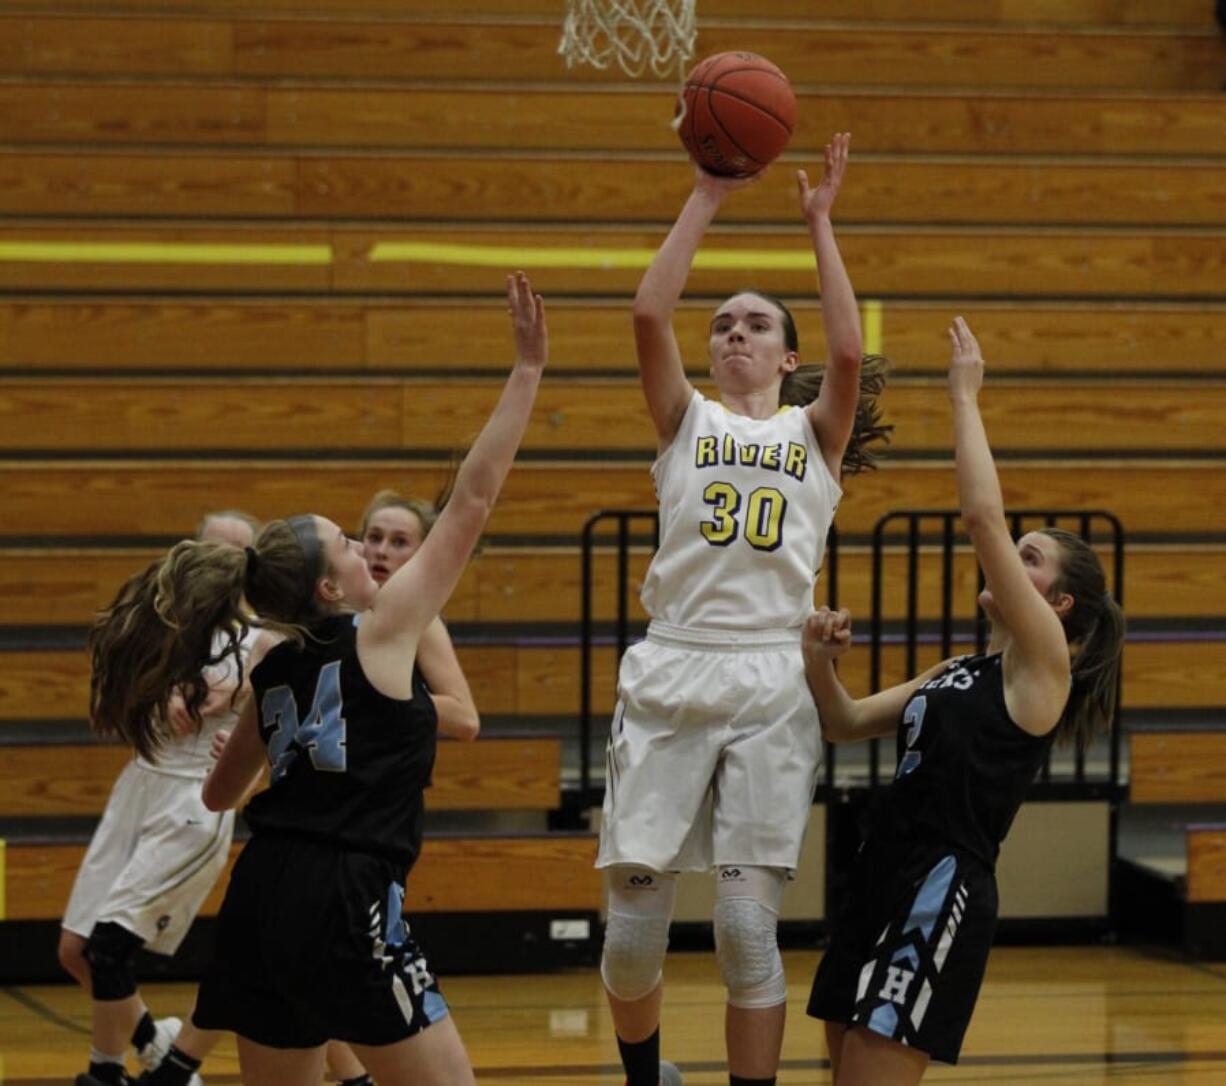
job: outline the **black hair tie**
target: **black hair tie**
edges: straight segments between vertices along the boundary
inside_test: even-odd
[[[258,566],[259,558],[258,552],[251,545],[243,547],[246,558],[245,578],[249,580]]]

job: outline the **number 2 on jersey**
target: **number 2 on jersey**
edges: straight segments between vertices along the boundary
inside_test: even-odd
[[[771,487],[758,487],[750,493],[744,517],[744,533],[746,541],[757,550],[773,551],[781,547],[783,523],[786,511],[786,498],[778,489]],[[700,522],[700,531],[709,544],[726,547],[738,537],[740,526],[738,517],[742,504],[742,495],[734,486],[725,482],[712,482],[703,490],[703,502],[713,507],[713,519]]]
[[[265,726],[273,729],[268,741],[267,754],[270,765],[270,781],[274,784],[283,777],[302,749],[308,752],[315,770],[343,773],[346,769],[346,723],[344,718],[340,680],[341,661],[332,661],[321,668],[311,705],[305,721],[299,722],[297,705],[290,686],[277,686],[266,691],[261,702],[261,716]]]
[[[926,695],[917,695],[911,699],[904,712],[903,723],[909,725],[905,740],[907,750],[898,766],[895,779],[900,779],[915,770],[922,760],[922,753],[913,749],[921,732],[926,711]]]

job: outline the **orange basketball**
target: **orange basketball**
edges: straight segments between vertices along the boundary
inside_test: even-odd
[[[686,110],[678,128],[682,143],[694,161],[711,173],[728,176],[746,176],[758,172],[781,153],[790,139],[796,120],[796,99],[786,75],[767,58],[748,52],[725,52],[708,57],[695,66],[686,79],[677,111]]]

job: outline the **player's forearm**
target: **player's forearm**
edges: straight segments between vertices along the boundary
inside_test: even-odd
[[[839,742],[855,738],[855,724],[857,717],[857,707],[855,702],[847,693],[836,673],[833,661],[829,659],[806,660],[805,669],[806,681],[817,706],[823,738],[829,742]]]
[[[969,394],[960,394],[952,399],[955,446],[955,459],[959,504],[964,525],[972,533],[981,526],[1000,524],[1004,518],[1004,503],[998,476],[976,398]]]
[[[708,192],[698,189],[692,192],[672,228],[641,279],[634,301],[634,316],[636,321],[655,319],[669,320],[682,294],[695,255],[707,229],[719,208],[719,200]]]
[[[859,364],[863,353],[863,343],[859,309],[851,282],[840,253],[830,217],[822,214],[810,222],[810,234],[816,258],[823,320],[831,364]]]

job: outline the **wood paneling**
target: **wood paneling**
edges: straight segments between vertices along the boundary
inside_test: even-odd
[[[560,743],[554,739],[506,739],[494,737],[471,743],[440,741],[427,806],[432,810],[551,810],[559,803]],[[101,814],[116,776],[132,755],[125,746],[98,745],[7,745],[0,761],[0,816],[46,816]]]
[[[216,151],[113,150],[51,154],[38,150],[0,152],[0,211],[11,215],[183,217],[399,218],[486,221],[668,222],[683,204],[692,184],[691,172],[672,157],[625,156],[612,159],[603,154],[518,156],[512,152],[337,155]],[[856,157],[856,181],[839,194],[839,221],[885,223],[1218,225],[1226,221],[1226,203],[1215,167],[1188,160],[1143,163],[1087,160],[939,158],[919,160],[892,155]],[[751,222],[797,224],[793,169],[784,166],[766,176],[752,199],[737,199],[722,218]]]
[[[0,40],[7,42],[11,67],[23,75],[230,75],[264,79],[315,78],[402,80],[438,79],[624,81],[627,77],[616,65],[567,67],[557,48],[559,30],[557,17],[530,17],[516,10],[512,19],[457,20],[393,18],[242,18],[41,17],[0,14]],[[1105,87],[1217,90],[1226,50],[1215,33],[1116,27],[1110,30],[994,27],[852,26],[833,24],[822,10],[822,22],[723,21],[704,10],[695,47],[697,57],[741,48],[768,56],[799,84],[854,85],[877,82],[885,71],[894,85],[938,86]]]
[[[405,902],[408,913],[446,911],[595,910],[601,906],[601,879],[594,867],[596,840],[594,836],[557,834],[532,837],[507,837],[427,838],[419,861],[411,875]],[[84,845],[29,845],[10,840],[6,852],[7,920],[54,919],[60,917],[84,852]],[[216,915],[229,880],[229,869],[219,879],[200,915]],[[242,846],[234,845],[231,855],[231,867]]]
[[[459,645],[458,654],[480,712],[493,715],[552,716],[577,714],[580,706],[580,651],[572,641],[553,645]],[[1202,708],[1226,705],[1226,659],[1219,640],[1132,641],[1124,653],[1124,705],[1130,708]],[[5,717],[20,719],[83,719],[86,714],[89,664],[83,651],[11,651],[0,654],[0,699]],[[601,645],[593,654],[593,705],[599,730],[613,708],[616,673],[615,650]],[[868,694],[869,653],[863,646],[845,657],[840,671],[853,696]],[[883,685],[906,681],[905,655],[899,646],[888,646],[883,655]],[[940,660],[939,645],[923,644],[918,651],[918,671]],[[954,644],[954,653],[972,651],[970,645]]]
[[[511,351],[504,302],[490,297],[468,299],[280,298],[249,300],[213,296],[180,300],[134,297],[28,299],[0,297],[0,367],[235,370],[302,370],[332,368],[344,370],[480,369],[505,374]],[[1220,304],[988,302],[960,298],[956,304],[975,330],[988,360],[990,385],[1001,374],[1020,372],[1129,374],[1172,373],[1220,374],[1226,372],[1226,308]],[[635,373],[628,298],[611,301],[549,298],[552,365],[558,368]],[[882,343],[895,375],[928,369],[942,375],[949,364],[946,330],[955,308],[953,301],[880,300]],[[716,302],[690,301],[679,306],[673,324],[696,379],[705,373],[707,327]],[[819,362],[825,355],[820,314],[810,291],[787,298],[798,324],[803,358]]]
[[[258,224],[236,227],[172,225],[9,224],[0,230],[0,243],[243,246],[207,251],[203,258],[159,249],[152,259],[92,255],[88,250],[33,260],[14,250],[0,260],[0,289],[87,290],[386,293],[459,293],[498,297],[505,289],[506,271],[526,265],[541,292],[600,296],[632,294],[662,238],[660,230],[625,227],[512,229],[478,225],[458,228],[435,224],[323,228]],[[903,227],[842,227],[839,237],[846,266],[861,295],[912,293],[922,286],[949,299],[990,295],[1049,299],[1108,295],[1149,299],[1219,298],[1226,267],[1226,230],[1148,230]],[[702,251],[720,254],[721,267],[704,266],[702,254],[686,285],[690,293],[727,295],[758,278],[782,294],[810,294],[815,274],[803,230],[794,229],[713,227]],[[404,256],[375,245],[427,245]]]
[[[672,86],[633,84],[576,87],[570,83],[483,87],[362,87],[258,86],[241,82],[202,85],[162,81],[153,94],[145,83],[116,81],[95,85],[47,79],[0,85],[0,142],[15,144],[123,144],[276,146],[408,149],[516,148],[522,151],[669,151],[681,158],[670,124],[674,98]],[[1218,95],[974,92],[800,87],[798,122],[790,146],[790,157],[814,162],[833,131],[854,130],[857,152],[938,153],[1219,155],[1226,151],[1226,105]],[[439,139],[442,118],[447,121],[445,142]]]
[[[0,549],[0,625],[87,625],[95,611],[107,605],[125,579],[163,552],[152,548],[118,552],[70,549],[28,550]],[[471,561],[445,608],[446,619],[454,623],[576,622],[581,614],[581,565],[578,547],[521,547],[487,547]],[[1185,544],[1153,545],[1129,544],[1126,555],[1125,604],[1129,618],[1202,618],[1226,614],[1226,546]],[[867,548],[845,545],[840,560],[839,600],[863,626],[870,614],[871,566]],[[594,558],[593,607],[597,621],[616,619],[617,562],[612,551],[599,548]],[[903,618],[906,604],[906,560],[901,551],[888,547],[883,562],[882,598],[887,619]],[[924,547],[918,563],[919,615],[939,616],[939,551]],[[953,614],[960,619],[972,617],[975,592],[975,564],[964,547],[954,559]],[[628,566],[629,614],[633,620],[645,619],[637,595],[649,560],[645,548],[633,550]],[[828,600],[825,575],[817,584],[816,602]],[[1110,554],[1103,555],[1110,575]]]
[[[352,378],[304,379],[8,379],[0,378],[0,451],[78,450],[93,453],[145,450],[323,450],[416,448],[447,452],[472,441],[493,408],[502,386],[502,378],[368,379],[356,384]],[[1226,383],[1056,379],[1041,383],[1000,378],[989,381],[980,399],[984,420],[996,451],[1049,451],[1137,450],[1196,454],[1226,450]],[[557,379],[544,382],[522,447],[527,451],[654,453],[655,441],[637,379]],[[895,456],[917,451],[949,452],[953,435],[944,380],[901,380],[890,385],[882,399],[886,421],[895,426],[890,446]],[[704,394],[715,396],[715,388],[703,383]]]
[[[1130,736],[1130,798],[1133,803],[1213,803],[1226,804],[1226,732],[1165,730],[1133,732]]]
[[[323,461],[268,460],[44,461],[0,462],[0,489],[6,496],[6,533],[26,536],[180,535],[206,508],[239,507],[265,519],[314,510],[344,526],[355,525],[371,493],[389,485],[406,493],[433,495],[447,476],[446,463],[403,460],[347,461],[333,456]],[[1226,476],[1215,459],[1118,459],[1098,460],[1009,460],[999,465],[1006,505],[1013,508],[1111,509],[1132,533],[1209,533],[1226,531]],[[488,534],[550,536],[567,543],[576,541],[586,519],[600,508],[653,508],[654,498],[647,462],[521,462],[510,474],[488,525]],[[937,460],[890,460],[876,471],[848,479],[838,516],[841,531],[866,533],[886,511],[911,508],[948,508],[956,497],[951,463]]]
[[[1189,827],[1187,834],[1188,866],[1187,871],[1186,900],[1191,903],[1212,902],[1226,902],[1226,827],[1218,826],[1201,828]]]
[[[1200,0],[1168,0],[1157,6],[1150,0],[931,0],[920,9],[910,0],[823,0],[821,11],[823,19],[846,19],[911,24],[955,21],[990,24],[1035,24],[1152,25],[1209,28],[1214,25],[1212,11]],[[217,14],[276,14],[332,16],[374,15],[445,18],[461,14],[486,17],[507,15],[506,0],[192,0],[189,11],[198,16]],[[182,12],[183,5],[172,0],[56,0],[59,11],[155,13]],[[748,0],[703,0],[703,16],[762,18],[763,7]],[[775,18],[812,17],[814,10],[812,0],[771,0],[769,14]],[[560,21],[557,0],[515,0],[515,13],[522,16],[554,16]],[[0,10],[28,13],[38,9],[30,0],[2,0]]]

